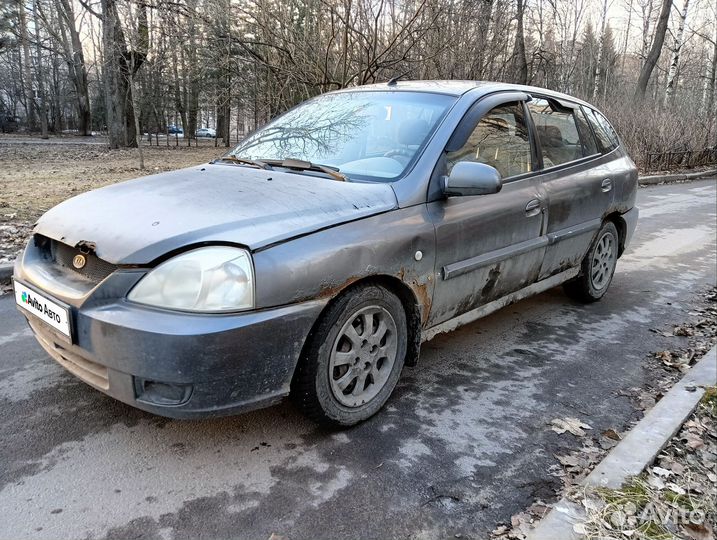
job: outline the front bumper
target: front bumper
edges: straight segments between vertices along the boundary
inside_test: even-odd
[[[66,369],[97,389],[125,403],[159,415],[177,418],[204,417],[231,414],[270,405],[288,394],[293,373],[306,337],[326,302],[321,300],[238,314],[190,314],[150,308],[128,302],[124,299],[127,292],[143,275],[144,271],[118,270],[90,290],[73,297],[60,280],[47,281],[44,275],[19,260],[15,267],[15,278],[70,306],[73,331],[72,343],[48,325],[22,311],[42,347]]]

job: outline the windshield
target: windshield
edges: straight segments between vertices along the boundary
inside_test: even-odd
[[[390,181],[400,177],[416,157],[455,98],[450,96],[420,92],[357,91],[323,95],[299,105],[252,134],[230,153],[237,158],[265,161],[291,159],[337,168],[350,178],[377,181]]]

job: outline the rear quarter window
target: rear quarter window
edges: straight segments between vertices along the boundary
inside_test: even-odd
[[[604,153],[608,153],[619,145],[619,140],[615,131],[606,118],[601,114],[593,109],[585,108],[584,111],[592,127],[596,137],[599,149]]]
[[[593,132],[582,110],[578,108],[579,109],[575,109],[574,113],[583,147],[583,152],[585,156],[591,156],[599,153]]]

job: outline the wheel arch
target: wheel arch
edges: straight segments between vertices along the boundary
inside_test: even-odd
[[[407,284],[397,277],[386,274],[377,274],[357,279],[346,284],[337,290],[333,290],[334,294],[324,307],[311,328],[302,347],[299,362],[303,361],[316,329],[327,311],[340,298],[358,288],[371,285],[378,285],[390,291],[398,297],[405,310],[408,328],[407,347],[405,365],[416,366],[420,352],[422,329],[421,311],[418,299],[415,293]]]
[[[618,232],[618,257],[620,257],[624,251],[625,247],[627,232],[627,224],[622,216],[619,212],[614,212],[609,214],[604,218],[603,222],[612,222],[615,226]]]

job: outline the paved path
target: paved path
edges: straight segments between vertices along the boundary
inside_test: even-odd
[[[632,247],[620,262],[610,293],[599,303],[584,307],[572,302],[557,289],[509,307],[485,319],[426,344],[418,368],[408,368],[386,409],[361,426],[342,432],[325,432],[306,421],[288,404],[237,417],[208,421],[171,421],[146,414],[109,399],[64,372],[38,348],[8,296],[0,298],[0,538],[263,539],[273,532],[295,539],[379,538],[484,538],[497,521],[505,521],[535,498],[551,499],[558,481],[545,471],[557,462],[553,456],[581,443],[568,434],[556,435],[546,425],[554,417],[577,416],[591,424],[597,433],[608,428],[622,430],[639,416],[630,400],[618,391],[650,384],[655,375],[645,362],[649,353],[681,343],[684,338],[664,338],[648,329],[666,329],[689,318],[690,303],[715,279],[715,180],[642,189],[638,192],[642,216]]]

